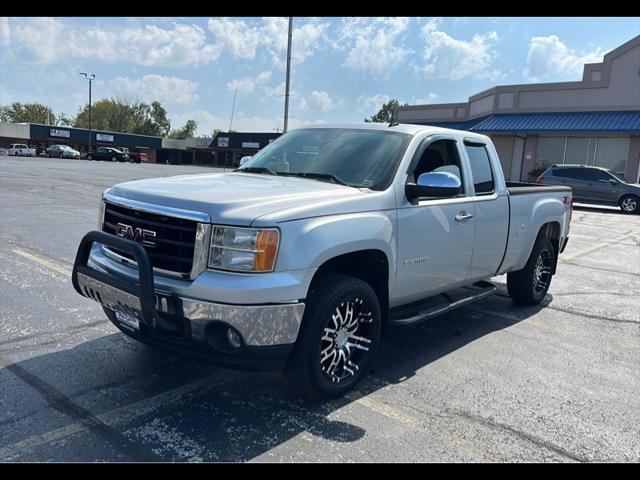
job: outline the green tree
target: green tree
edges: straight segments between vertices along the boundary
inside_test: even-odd
[[[8,106],[0,107],[0,120],[5,122],[18,123],[36,123],[57,125],[57,118],[52,108],[46,105],[38,103],[27,103],[15,102]]]
[[[184,126],[176,130],[170,131],[169,138],[179,139],[194,138],[198,125],[196,121],[190,119],[186,122]]]
[[[92,105],[92,129],[157,136],[165,136],[169,133],[171,125],[165,108],[157,100],[149,104],[126,98],[109,98],[100,100]],[[74,126],[80,128],[89,128],[89,108],[86,104],[80,111],[75,119]]]
[[[391,99],[381,107],[379,111],[375,114],[369,118],[364,119],[365,122],[390,123],[393,118],[394,112],[397,107],[401,106],[397,99]],[[403,106],[409,106],[406,102]]]

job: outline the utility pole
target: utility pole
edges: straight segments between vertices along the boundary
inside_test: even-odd
[[[292,17],[289,17],[288,38],[287,56],[286,79],[285,103],[284,118],[283,133],[287,133],[288,123],[289,94],[290,88],[290,76],[291,54],[292,32]]]
[[[92,105],[92,82],[95,78],[95,74],[89,74],[82,72],[80,74],[85,76],[85,77],[89,82],[89,136],[88,153],[91,153],[92,145],[92,113],[91,109]]]
[[[231,131],[232,124],[234,113],[236,100],[237,92],[237,87],[235,90],[233,103],[231,115],[229,130],[230,133]]]

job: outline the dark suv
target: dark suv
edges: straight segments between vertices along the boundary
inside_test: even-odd
[[[537,178],[536,182],[553,185],[566,185],[572,187],[574,201],[578,203],[587,203],[614,206],[619,206],[624,213],[640,213],[640,185],[636,185],[625,182],[618,173],[603,168],[592,166],[563,164],[565,165],[551,165]]]

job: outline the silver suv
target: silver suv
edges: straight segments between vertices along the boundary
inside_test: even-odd
[[[618,173],[599,167],[592,166],[563,164],[565,165],[552,165],[537,178],[536,182],[552,185],[564,185],[572,187],[574,202],[614,206],[619,206],[624,213],[640,213],[640,185],[627,183]]]

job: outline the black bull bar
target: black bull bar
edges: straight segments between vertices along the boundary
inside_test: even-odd
[[[179,331],[182,327],[174,322],[169,322],[156,308],[156,296],[154,292],[154,277],[152,264],[146,251],[140,244],[133,241],[100,231],[90,231],[81,240],[74,263],[72,275],[72,282],[75,290],[81,295],[104,304],[99,295],[92,295],[78,283],[78,275],[83,275],[111,288],[137,298],[139,302],[140,309],[135,308],[137,315],[147,326],[170,332]],[[131,281],[90,268],[87,264],[94,241],[98,243],[129,254],[134,258],[138,268],[138,281]],[[131,310],[131,305],[122,305],[124,310]]]

